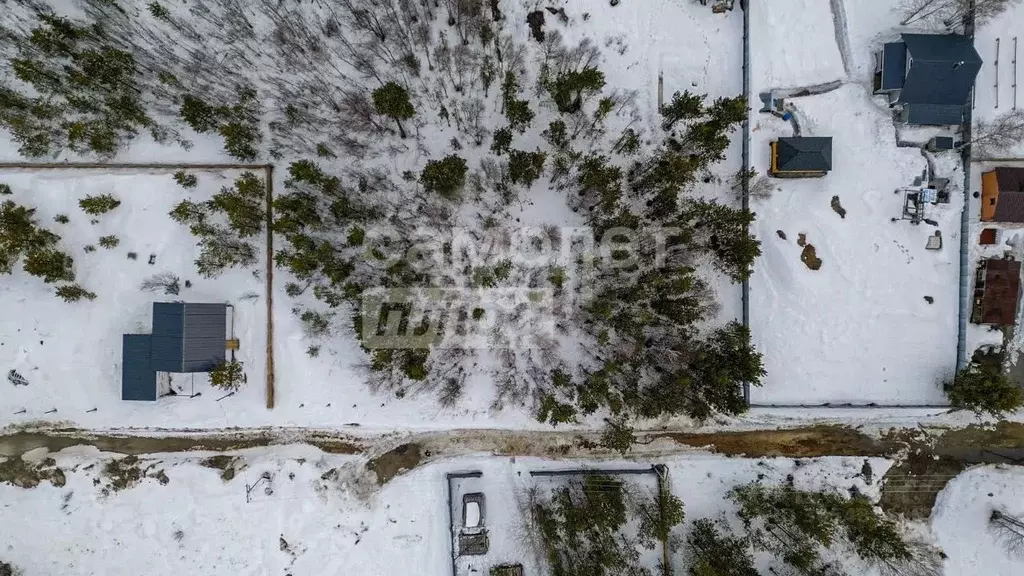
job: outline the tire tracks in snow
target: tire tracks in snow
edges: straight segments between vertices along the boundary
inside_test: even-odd
[[[835,36],[837,47],[840,53],[845,73],[848,78],[852,77],[853,73],[852,51],[849,37],[845,7],[843,0],[829,0],[835,32]]]

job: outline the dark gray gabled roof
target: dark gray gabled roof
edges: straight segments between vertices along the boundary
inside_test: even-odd
[[[997,199],[996,208],[992,221],[996,222],[1011,223],[1024,223],[1024,192],[1014,191],[1000,191]]]
[[[970,37],[958,35],[902,34],[902,38],[911,60],[899,102],[908,104],[965,105],[982,62]]]
[[[150,365],[151,341],[151,335],[123,334],[122,361],[122,400],[143,401],[155,401],[157,397],[157,382],[156,373]]]
[[[894,42],[892,43],[886,43],[883,47],[883,59],[882,76],[879,90],[894,90],[903,88],[906,75],[907,50],[904,42]]]
[[[180,373],[207,372],[226,360],[227,325],[226,304],[170,303],[153,303],[152,359],[151,364],[155,371]]]
[[[777,171],[827,171],[832,169],[832,137],[782,137],[777,140]]]
[[[904,104],[903,119],[907,124],[945,126],[961,124],[964,119],[965,105],[943,105],[916,103],[914,104]]]

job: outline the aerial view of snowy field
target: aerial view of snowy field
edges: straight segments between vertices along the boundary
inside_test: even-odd
[[[1024,29],[1024,0],[0,0],[0,576],[155,574],[514,576],[1014,576],[1024,573],[1024,335],[1020,302],[1024,229],[1024,102],[1017,96],[1017,32]]]

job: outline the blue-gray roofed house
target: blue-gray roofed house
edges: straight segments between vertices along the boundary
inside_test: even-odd
[[[963,122],[967,102],[982,62],[970,37],[958,35],[902,34],[900,41],[885,44],[880,52],[876,52],[876,66],[874,78],[874,92],[888,96],[890,106],[900,108],[899,119],[907,124],[922,125],[957,125]]]
[[[122,400],[156,400],[158,396],[156,386],[156,372],[185,373],[209,372],[226,360],[227,336],[227,304],[178,303],[153,303],[153,329],[151,335],[127,334],[123,336],[122,365]]]

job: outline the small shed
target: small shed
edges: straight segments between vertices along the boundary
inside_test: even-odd
[[[155,401],[157,397],[157,384],[156,371],[151,368],[151,336],[138,334],[123,334],[122,364],[122,400],[131,401]]]
[[[191,303],[153,303],[152,366],[155,371],[182,373],[208,372],[225,361],[227,336],[227,306],[223,304]]]
[[[1020,286],[1021,262],[1005,258],[996,258],[981,261],[976,275],[971,322],[978,324],[991,324],[999,326],[1014,325],[1016,321]]]
[[[770,143],[770,153],[771,157],[769,173],[773,176],[783,178],[822,177],[832,169],[832,137],[781,137],[776,141]]]

